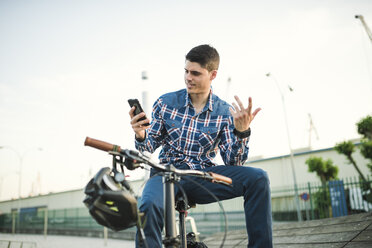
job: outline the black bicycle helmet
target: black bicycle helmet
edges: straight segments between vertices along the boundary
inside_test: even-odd
[[[110,168],[106,167],[100,170],[89,182],[85,188],[86,197],[83,202],[89,210],[89,212],[94,219],[100,224],[109,228],[115,231],[118,231],[126,229],[136,225],[138,216],[137,209],[137,201],[130,191],[115,181],[113,175],[112,177]]]

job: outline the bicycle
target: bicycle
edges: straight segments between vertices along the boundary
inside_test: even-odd
[[[172,164],[162,165],[154,162],[147,156],[138,151],[123,149],[119,146],[95,139],[86,137],[84,145],[92,147],[107,152],[113,156],[113,166],[112,171],[114,174],[114,180],[126,188],[131,190],[125,179],[123,166],[130,170],[133,170],[137,168],[145,168],[140,164],[147,164],[161,173],[164,179],[163,182],[165,185],[164,198],[165,205],[164,211],[165,235],[163,239],[163,243],[166,248],[186,248],[186,232],[184,215],[180,212],[179,228],[180,238],[177,235],[176,230],[175,209],[176,211],[175,202],[174,185],[183,177],[187,176],[198,177],[211,182],[223,184],[229,186],[233,183],[230,178],[211,172],[206,172],[195,170],[182,170],[176,169]],[[141,220],[137,224],[141,235],[146,247],[147,247],[146,241],[141,224]],[[180,187],[182,194],[187,206],[187,196]],[[117,164],[121,166],[122,174],[117,169]],[[226,217],[225,215],[225,238],[226,236]],[[221,247],[223,246],[224,240],[223,238]],[[128,204],[134,204],[132,202]],[[215,197],[217,201],[219,200]]]

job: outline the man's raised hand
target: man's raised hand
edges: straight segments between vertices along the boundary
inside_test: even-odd
[[[232,104],[235,109],[231,108],[230,107],[230,112],[234,120],[234,125],[236,130],[240,132],[243,132],[249,129],[251,123],[257,114],[261,109],[262,108],[256,108],[252,114],[252,99],[253,98],[249,97],[248,102],[248,108],[244,108],[244,106],[238,96],[234,96],[235,99],[237,103],[237,105],[234,101]]]

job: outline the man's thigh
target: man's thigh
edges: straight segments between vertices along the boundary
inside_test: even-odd
[[[232,179],[232,186],[228,186],[221,184],[214,183],[198,178],[191,178],[189,177],[181,181],[181,185],[186,192],[188,197],[192,202],[200,204],[204,204],[214,202],[217,200],[210,194],[212,193],[220,200],[224,200],[242,196],[253,187],[255,182],[261,177],[267,174],[262,170],[257,168],[240,166],[216,166],[214,167],[209,167],[203,170],[207,172],[212,172],[223,175]]]
[[[148,207],[149,205],[153,206],[156,206],[162,208],[163,208],[163,188],[162,177],[160,176],[155,176],[151,178],[150,178],[146,184],[142,193],[141,198],[141,205],[140,210],[145,210],[141,208]]]

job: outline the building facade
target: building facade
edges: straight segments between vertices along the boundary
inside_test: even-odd
[[[50,210],[66,209],[85,208],[83,203],[84,195],[83,189],[79,189],[69,191],[31,197],[0,202],[0,214],[30,208],[46,208]],[[309,182],[320,182],[315,173],[310,173],[305,162],[311,156],[321,157],[324,159],[331,159],[339,169],[338,177],[342,179],[351,177],[358,178],[359,176],[357,172],[351,164],[350,165],[345,156],[339,154],[332,148],[326,148],[315,150],[305,149],[294,151],[294,165],[297,184],[305,184]],[[291,167],[290,154],[268,158],[253,158],[248,160],[245,166],[251,166],[263,169],[269,174],[272,192],[281,187],[293,187],[294,183],[293,174]],[[243,199],[237,198],[238,199],[228,200],[223,202],[224,209],[231,212],[238,211],[242,211],[243,207]],[[367,167],[368,161],[363,158],[358,150],[353,155],[354,159],[362,172],[366,177],[372,174]],[[191,211],[195,213],[220,212],[220,206],[215,203],[206,205],[199,205]],[[141,187],[143,187],[144,181],[140,180],[132,181],[131,184],[135,192],[141,193]],[[278,196],[273,193],[273,209],[276,209],[280,199],[274,199]],[[293,209],[294,206],[292,202],[292,206],[287,208]],[[281,201],[284,199],[281,194]],[[359,143],[354,143],[358,147]]]

